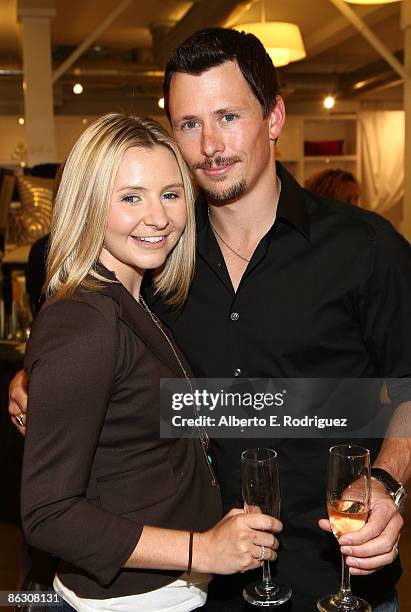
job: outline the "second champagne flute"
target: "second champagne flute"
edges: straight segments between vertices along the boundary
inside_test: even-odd
[[[329,469],[327,495],[327,505],[329,520],[334,536],[338,539],[346,533],[359,530],[365,525],[368,516],[370,499],[370,454],[368,449],[354,445],[340,445],[329,448]],[[336,594],[320,599],[317,603],[317,608],[322,612],[371,612],[371,607],[367,602],[353,595],[351,591],[349,567],[345,564],[345,558],[342,554],[342,579],[340,589]]]
[[[249,513],[263,513],[279,519],[281,502],[277,459],[277,454],[274,450],[263,448],[245,450],[241,456],[241,474],[242,492],[245,511]],[[246,586],[243,591],[243,595],[246,601],[256,606],[265,607],[277,606],[287,601],[291,596],[291,587],[287,585],[276,585],[271,578],[269,561],[263,561],[263,579]]]

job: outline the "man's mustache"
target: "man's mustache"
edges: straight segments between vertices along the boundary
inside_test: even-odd
[[[230,165],[237,162],[240,162],[241,160],[239,156],[227,157],[223,157],[219,156],[212,159],[207,158],[200,162],[192,164],[191,168],[192,170],[203,169],[210,169],[214,166],[216,167]]]

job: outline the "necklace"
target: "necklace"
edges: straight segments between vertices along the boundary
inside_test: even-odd
[[[140,294],[138,303],[148,314],[167,342],[187,382],[193,397],[194,397],[194,393],[191,381],[179,357],[171,340],[164,330],[159,320],[150,309]],[[209,448],[209,437],[206,430],[203,426],[197,425],[196,427],[199,437],[202,449],[211,477],[211,484],[213,487],[218,486],[218,484],[212,467],[207,452]],[[200,417],[197,405],[194,401],[193,405],[194,409],[195,419]]]
[[[227,248],[239,258],[244,261],[248,263],[250,262],[250,259],[245,258],[245,257],[240,254],[229,245],[219,233],[214,226],[211,220],[210,211],[210,210],[209,206],[207,210],[209,222],[213,232]],[[281,182],[279,178],[277,176],[277,183],[279,186],[278,191],[278,195],[276,203],[276,207],[277,207],[279,199],[281,192]]]
[[[223,238],[217,231],[216,229],[212,223],[210,215],[210,210],[208,207],[208,216],[210,225],[214,233],[229,250],[242,260],[248,263],[250,262],[250,259],[245,258],[232,248]]]

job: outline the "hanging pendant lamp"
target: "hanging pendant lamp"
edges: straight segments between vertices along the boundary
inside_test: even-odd
[[[285,22],[280,22],[266,21],[265,16],[265,2],[262,0],[261,9],[261,22],[251,22],[234,26],[236,30],[254,34],[258,38],[259,38],[276,67],[284,66],[292,62],[303,59],[306,55],[300,29],[296,24]]]

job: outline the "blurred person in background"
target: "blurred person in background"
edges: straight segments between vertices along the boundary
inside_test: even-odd
[[[360,193],[360,184],[352,173],[341,169],[326,169],[309,177],[304,183],[304,187],[309,190],[324,195],[329,198],[350,203],[358,206]]]
[[[29,254],[26,271],[26,285],[29,296],[31,309],[33,318],[36,316],[44,302],[45,297],[43,293],[43,288],[46,278],[46,261],[50,236],[49,233],[40,238],[32,245]],[[54,178],[53,193],[53,203],[54,203],[60,184],[64,168],[65,162],[62,162],[58,168]]]

